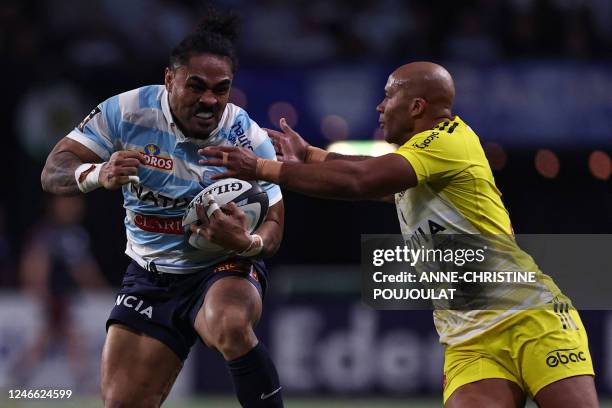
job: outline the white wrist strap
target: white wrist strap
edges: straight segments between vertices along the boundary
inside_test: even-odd
[[[87,193],[96,189],[103,185],[99,182],[99,175],[102,167],[104,163],[84,163],[76,168],[75,173],[75,177],[79,190],[84,193]]]
[[[258,255],[263,249],[263,241],[262,237],[256,234],[250,235],[251,242],[247,248],[243,251],[237,254],[238,256],[247,257],[252,257]]]

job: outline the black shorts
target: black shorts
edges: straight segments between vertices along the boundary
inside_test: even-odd
[[[194,327],[195,318],[203,303],[205,295],[214,282],[227,276],[238,276],[246,278],[256,287],[263,299],[267,285],[267,271],[263,262],[249,259],[231,259],[190,274],[172,274],[147,271],[134,262],[129,265],[106,325],[107,330],[113,323],[119,323],[134,329],[162,342],[169,347],[184,361],[198,337]]]

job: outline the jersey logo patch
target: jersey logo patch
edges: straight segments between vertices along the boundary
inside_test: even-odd
[[[418,143],[416,142],[412,144],[413,147],[421,149],[424,149],[428,147],[432,141],[439,138],[439,133],[441,133],[437,131],[433,131],[429,136],[422,141],[422,143]]]
[[[233,144],[238,147],[243,147],[247,148],[252,151],[254,150],[250,140],[246,134],[243,127],[241,122],[239,121],[231,126],[230,133],[228,136],[228,140]]]
[[[77,128],[81,131],[83,131],[84,128],[87,123],[97,114],[101,112],[100,108],[99,107],[95,107],[83,120],[78,126]]]
[[[145,156],[146,166],[152,167],[163,170],[173,170],[173,161],[170,157],[160,155],[161,151],[160,147],[155,144],[147,144],[143,149],[143,155]]]
[[[136,214],[133,220],[134,224],[139,228],[145,231],[166,234],[183,235],[184,231],[182,227],[182,217],[160,217]]]

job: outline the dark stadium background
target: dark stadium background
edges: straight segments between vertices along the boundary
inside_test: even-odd
[[[610,152],[612,144],[612,3],[606,0],[468,1],[464,2],[380,0],[336,1],[224,0],[213,4],[238,11],[243,21],[234,97],[262,127],[275,127],[281,114],[293,118],[296,129],[311,143],[324,148],[332,141],[321,125],[327,115],[335,115],[328,123],[334,135],[346,131],[349,139],[369,140],[376,137],[377,106],[388,74],[399,64],[426,59],[446,65],[455,77],[457,88],[456,112],[480,135],[517,233],[610,234],[611,228]],[[47,197],[40,190],[39,175],[50,147],[100,102],[113,95],[145,84],[160,83],[170,47],[195,25],[203,2],[154,0],[36,1],[4,0],[0,5],[2,163],[4,172],[0,208],[0,298],[18,306],[29,298],[21,297],[18,273],[22,250],[32,228],[43,219]],[[361,233],[398,233],[395,207],[381,203],[324,201],[285,192],[286,234],[280,251],[270,262],[272,286],[260,332],[273,351],[282,330],[283,313],[311,314],[320,320],[310,358],[337,333],[355,329],[354,313],[368,313],[359,308],[358,265]],[[88,195],[85,225],[90,234],[94,254],[109,282],[117,286],[125,269],[123,215],[120,192],[97,191]],[[308,397],[360,395],[379,397],[438,397],[437,380],[425,381],[404,365],[400,369],[419,382],[413,386],[390,385],[373,378],[330,385],[316,379],[301,385],[298,378],[286,393]],[[612,313],[589,310],[582,314],[589,333],[599,389],[603,396],[612,392]],[[198,347],[184,396],[204,392],[227,393],[229,380],[219,359]],[[397,329],[435,347],[430,312],[374,312],[377,338]],[[0,320],[0,366],[8,367],[18,338],[27,340],[27,331],[8,341],[6,321]],[[312,377],[332,375],[319,360],[307,367]],[[351,373],[351,361],[340,364],[338,373]],[[11,374],[4,371],[0,388],[9,387]],[[114,296],[110,292],[96,295],[105,297],[110,311]]]

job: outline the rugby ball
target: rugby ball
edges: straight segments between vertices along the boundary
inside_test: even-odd
[[[256,181],[246,181],[233,178],[227,178],[214,183],[202,190],[188,205],[182,220],[182,225],[187,228],[194,223],[198,223],[199,221],[196,211],[196,205],[202,203],[205,196],[212,195],[216,203],[221,207],[229,202],[233,202],[246,214],[247,222],[247,228],[250,233],[254,232],[261,224],[265,218],[269,204],[267,193],[261,187]],[[204,251],[210,252],[210,255],[220,255],[228,250],[207,240],[203,237],[197,234],[191,232],[188,241],[191,246]]]

